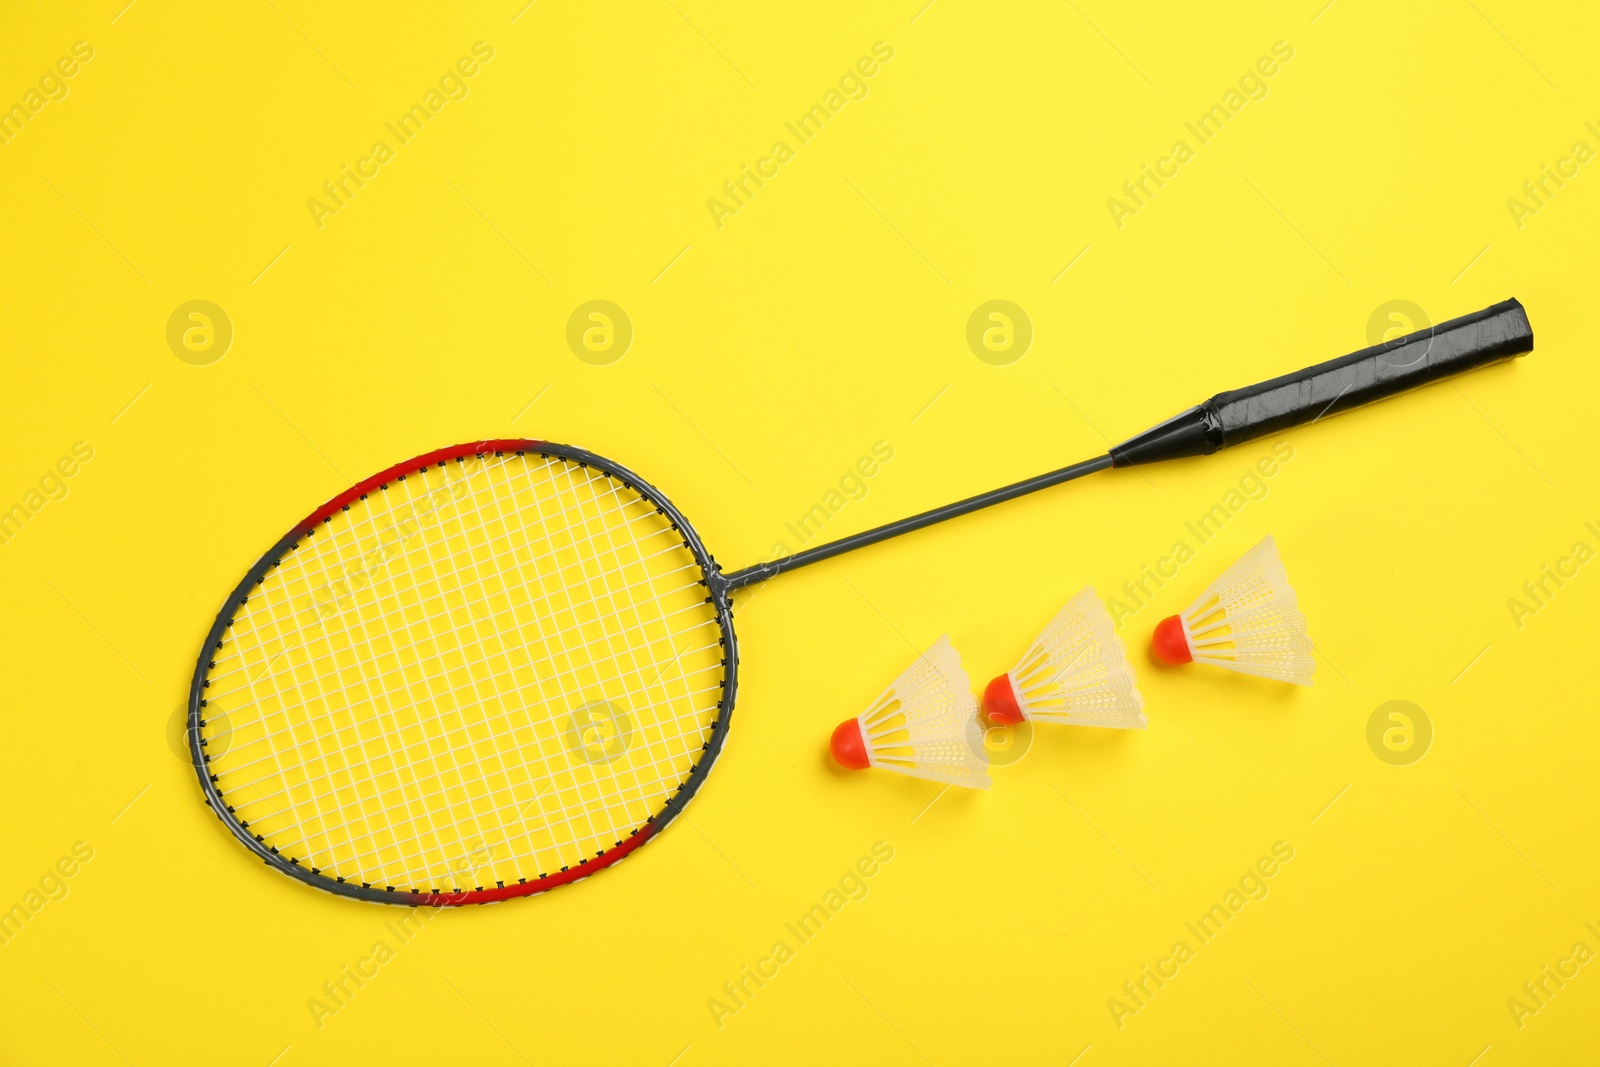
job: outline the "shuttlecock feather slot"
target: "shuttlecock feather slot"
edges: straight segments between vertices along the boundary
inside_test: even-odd
[[[888,687],[861,714],[838,725],[829,745],[836,760],[846,768],[863,769],[870,767],[971,788],[988,788],[990,784],[976,699],[958,654],[943,636]]]
[[[991,680],[984,693],[984,711],[993,722],[1012,726],[1026,720],[1118,728],[1145,728],[1147,724],[1134,677],[1112,619],[1091,586],[1084,588],[1059,611],[1010,672]]]
[[[1183,612],[1160,621],[1153,636],[1154,652],[1168,663],[1202,662],[1229,670],[1310,686],[1314,670],[1313,645],[1272,536],[1267,536],[1217,579]]]

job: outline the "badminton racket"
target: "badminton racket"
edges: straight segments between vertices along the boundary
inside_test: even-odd
[[[245,849],[296,880],[348,897],[413,906],[486,903],[541,892],[608,868],[662,832],[693,798],[724,746],[735,701],[739,662],[729,597],[752,583],[1102,470],[1212,452],[1532,350],[1532,333],[1521,304],[1511,301],[1256,386],[1225,392],[1091,459],[800,552],[730,572],[720,568],[680,510],[659,490],[616,462],[576,447],[526,440],[488,440],[430,452],[377,474],[325,503],[268,549],[227,598],[206,637],[189,694],[188,749],[207,802]]]

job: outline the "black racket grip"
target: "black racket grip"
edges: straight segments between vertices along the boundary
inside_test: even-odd
[[[1111,450],[1114,466],[1204,454],[1315,421],[1450,376],[1526,353],[1533,349],[1533,334],[1523,306],[1514,298],[1473,313],[1302,370],[1239,389],[1224,392]]]

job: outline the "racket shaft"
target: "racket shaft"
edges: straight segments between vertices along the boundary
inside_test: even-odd
[[[1109,467],[1113,464],[1109,455],[1101,455],[1085,461],[959,501],[775,560],[764,562],[721,577],[728,591],[768,579],[780,573],[825,559],[1051,487]]]

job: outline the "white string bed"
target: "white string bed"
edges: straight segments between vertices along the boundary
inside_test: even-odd
[[[621,482],[557,456],[504,454],[468,457],[397,479],[320,524],[284,556],[238,608],[208,675],[202,737],[229,734],[209,765],[226,805],[265,845],[331,877],[396,889],[467,889],[553,873],[613,847],[658,812],[690,773],[712,731],[725,680],[717,617],[702,585],[702,568],[664,514]]]

